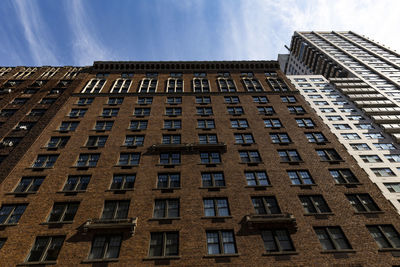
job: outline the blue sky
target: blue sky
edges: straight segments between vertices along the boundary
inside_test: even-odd
[[[0,66],[32,65],[91,65],[94,60],[259,60],[273,60],[277,58],[277,54],[285,52],[284,44],[290,45],[290,38],[295,30],[351,30],[367,36],[400,52],[399,17],[400,1],[394,0],[305,0],[301,1],[291,0],[117,0],[110,1],[99,0],[0,0]]]

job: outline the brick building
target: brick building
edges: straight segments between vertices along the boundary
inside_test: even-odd
[[[238,61],[234,62],[95,62],[93,66],[80,69],[57,106],[50,106],[44,113],[43,123],[31,137],[25,136],[15,149],[24,152],[11,162],[14,151],[1,163],[10,165],[4,175],[0,193],[0,260],[3,266],[27,265],[94,266],[147,266],[160,265],[183,266],[322,266],[331,264],[338,266],[385,266],[400,265],[400,221],[396,211],[339,142],[281,72],[277,61]],[[63,77],[61,73],[48,81],[53,85],[34,93],[23,106],[26,110],[43,99]],[[1,130],[3,141],[25,117],[18,111],[3,122],[9,130]],[[2,109],[7,109],[8,103],[22,97],[29,81],[1,99]],[[0,153],[7,155],[3,147]]]

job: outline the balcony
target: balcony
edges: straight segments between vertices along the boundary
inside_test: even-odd
[[[87,220],[83,225],[83,230],[84,234],[91,230],[96,230],[115,229],[128,229],[130,230],[130,234],[133,235],[135,228],[137,224],[137,217],[134,218],[130,217],[132,218],[120,219],[99,219],[95,218]]]
[[[158,144],[152,145],[149,149],[149,151],[154,152],[158,152],[169,151],[167,152],[176,151],[192,152],[201,151],[217,151],[226,152],[227,148],[226,144],[224,143],[203,144],[197,143],[186,143],[184,144]]]
[[[292,232],[297,232],[297,223],[295,218],[292,214],[286,213],[282,213],[280,214],[254,214],[246,215],[242,220],[242,224],[245,225],[248,230],[270,229],[277,228],[285,228]]]

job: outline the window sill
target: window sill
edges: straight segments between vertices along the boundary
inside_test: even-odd
[[[172,188],[154,188],[151,190],[156,191],[161,191],[161,193],[173,193],[175,189],[176,190],[180,190],[182,188],[180,187],[176,187]]]
[[[25,266],[42,265],[56,265],[57,263],[57,261],[42,261],[38,262],[27,262],[15,265],[18,266]]]
[[[326,162],[330,164],[340,164],[342,162],[346,162],[343,160],[322,160],[319,162]]]
[[[241,116],[245,114],[229,114],[227,115],[236,116]]]
[[[143,130],[147,130],[145,129],[131,129],[130,128],[126,129],[126,130],[134,132],[139,132]]]
[[[241,127],[233,128],[233,127],[229,129],[238,130],[246,130],[250,127]]]
[[[55,167],[29,167],[25,169],[29,169],[35,171],[42,171],[48,169],[52,169]]]
[[[101,263],[105,262],[103,263],[112,262],[117,262],[120,260],[117,258],[109,258],[107,259],[86,259],[81,261],[81,263]]]
[[[141,147],[144,145],[124,145],[119,147],[122,147],[120,148],[134,149],[139,148],[137,147]]]
[[[265,163],[261,161],[259,162],[240,162],[240,164],[247,164],[249,166],[258,166],[259,164],[263,164]]]
[[[165,168],[173,168],[177,166],[179,166],[182,164],[156,164],[156,166],[163,166]]]
[[[255,143],[235,143],[234,145],[248,146],[255,145],[257,144]]]
[[[197,165],[202,165],[206,167],[216,167],[222,165],[222,163],[200,163]]]
[[[76,168],[78,170],[88,170],[90,168],[96,168],[96,166],[74,166],[71,168]]]
[[[21,196],[32,195],[37,193],[36,191],[34,192],[8,192],[4,194],[6,195],[10,195]]]
[[[282,161],[279,163],[286,163],[290,165],[299,165],[300,163],[304,163],[304,161]]]
[[[327,213],[329,212],[325,213],[307,213],[303,215],[305,216],[312,217],[312,216],[316,218],[314,219],[328,219],[328,216],[332,216],[335,214],[331,212]]]
[[[272,185],[255,185],[251,186],[247,185],[247,186],[244,187],[247,188],[253,188],[255,190],[265,190],[269,187],[272,187]]]
[[[317,186],[317,184],[293,184],[289,186],[294,187],[300,187],[302,189],[310,189],[314,186]]]
[[[48,226],[54,225],[58,225],[71,224],[74,222],[72,221],[64,221],[66,222],[62,221],[59,221],[55,222],[44,222],[39,224],[42,225],[50,225]]]
[[[370,215],[375,214],[382,214],[385,212],[383,211],[379,210],[381,211],[372,211],[356,212],[353,214],[358,215],[367,215],[372,214]]]
[[[121,193],[125,193],[127,191],[134,191],[134,189],[132,188],[129,188],[125,189],[108,189],[104,191],[107,192],[112,192],[116,194]]]
[[[11,226],[16,226],[19,224],[17,223],[10,223],[8,224],[0,224],[0,229]]]
[[[164,114],[164,116],[171,117],[176,117],[181,115],[172,115]]]
[[[214,129],[216,128],[196,128],[196,130],[200,130],[209,131]]]
[[[197,116],[206,117],[212,116],[214,114],[208,114],[210,115],[206,114],[196,114]]]
[[[202,216],[201,219],[206,219],[217,220],[221,220],[221,222],[224,222],[225,219],[231,219],[234,217],[230,216]]]
[[[114,165],[114,167],[118,167],[128,169],[126,168],[138,167],[139,165],[140,164],[136,164],[134,165]]]
[[[162,128],[162,130],[171,131],[177,131],[177,129],[173,128]],[[180,129],[180,128],[179,127],[179,129]]]
[[[224,189],[227,187],[225,186],[221,186],[217,187],[218,186],[214,187],[199,187],[199,189],[202,189],[210,191],[221,191],[219,190]]]
[[[288,255],[298,255],[299,253],[295,251],[282,251],[280,252],[267,252],[262,254],[262,256],[273,256]]]
[[[179,256],[155,256],[153,257],[147,257],[143,259],[144,261],[159,260],[177,260],[182,258]]]
[[[344,186],[348,188],[351,188],[356,187],[360,185],[362,185],[362,183],[335,183],[335,186]]]
[[[328,254],[343,253],[356,253],[356,251],[352,249],[343,249],[341,250],[329,250],[321,251],[322,254]]]
[[[234,254],[222,254],[206,255],[202,257],[205,258],[216,258],[231,257],[238,257],[241,255],[237,253]]]
[[[160,221],[158,222],[166,221],[177,220],[181,220],[181,217],[168,217],[166,218],[151,218],[147,221]]]
[[[381,248],[377,250],[379,251],[377,252],[400,252],[400,248]]]
[[[58,191],[55,193],[64,194],[71,194],[84,193],[87,191],[85,190],[69,190],[65,191]]]

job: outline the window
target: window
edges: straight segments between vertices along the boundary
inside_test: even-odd
[[[253,206],[255,210],[256,214],[280,214],[281,212],[277,201],[275,197],[273,196],[263,196],[261,197],[253,197],[251,198]]]
[[[330,213],[331,211],[329,207],[324,199],[322,195],[301,195],[303,196],[299,196],[301,202],[303,206],[305,213],[309,214],[313,214]]]
[[[249,186],[266,186],[270,185],[270,183],[266,172],[264,171],[246,171],[244,172],[248,187]]]
[[[370,233],[374,239],[380,249],[389,248],[400,248],[400,238],[399,234],[396,230],[392,225],[369,225],[367,227]]]
[[[257,109],[259,113],[259,114],[266,115],[274,115],[275,113],[274,109],[272,108],[274,107],[264,107],[258,106]]]
[[[138,165],[140,160],[140,153],[121,153],[120,156],[118,164],[119,165],[121,166]]]
[[[167,97],[167,99],[166,103],[169,104],[182,104],[182,97]],[[148,104],[152,104],[150,103],[145,103]]]
[[[127,93],[132,82],[130,79],[117,79],[114,83],[112,88],[110,92],[111,93]]]
[[[105,201],[103,212],[101,218],[101,220],[111,220],[126,219],[128,215],[129,208],[130,202],[129,200],[107,200],[109,201]]]
[[[235,254],[237,253],[235,241],[234,236],[234,234],[232,230],[220,230],[218,231],[206,231],[207,243],[207,247],[208,253],[209,255],[228,254]]]
[[[340,116],[338,115],[337,115],[330,115],[325,117],[330,121],[340,121],[344,119]]]
[[[237,96],[225,96],[224,99],[225,103],[231,104],[235,104],[240,103],[239,97]]]
[[[314,104],[318,106],[327,106],[330,104],[326,101],[313,101]],[[314,98],[316,97],[311,97]]]
[[[346,194],[346,196],[356,212],[369,212],[380,211],[380,210],[369,194]]]
[[[354,143],[349,145],[354,149],[352,150],[360,151],[364,151],[371,150],[371,149],[367,144],[363,143]]]
[[[336,250],[351,249],[351,247],[348,241],[340,227],[315,227],[314,229],[320,242],[322,246],[323,250]]]
[[[338,130],[348,130],[353,129],[347,124],[333,124],[334,128]]]
[[[197,107],[196,110],[197,115],[207,116],[212,115],[213,115],[213,112],[211,107]]]
[[[264,244],[264,247],[267,252],[276,252],[295,251],[292,241],[289,234],[287,230],[283,229],[278,229],[274,230],[264,230],[261,232],[261,236],[263,240]]]
[[[389,143],[374,143],[373,145],[379,150],[395,150],[396,148],[393,144]]]
[[[268,77],[266,80],[268,84],[272,90],[272,91],[279,92],[285,92],[289,90],[287,85],[286,84],[282,79],[273,77]]]
[[[0,209],[0,225],[14,224],[18,223],[18,222],[25,210],[28,204],[5,204],[7,205],[2,205]]]
[[[235,133],[234,135],[235,139],[235,143],[238,144],[252,144],[254,143],[254,139],[252,135],[253,134],[247,133],[243,133],[245,134],[239,133]]]
[[[231,121],[231,127],[234,128],[245,128],[249,127],[248,123],[246,119],[233,119],[229,120]]]
[[[28,98],[15,98],[11,103],[11,104],[16,105],[20,104],[24,104],[30,99]]]
[[[176,107],[177,108],[173,107],[173,108],[168,107],[167,106],[165,115],[170,116],[178,116],[182,115],[182,108],[178,107],[180,108]]]
[[[178,218],[179,216],[179,199],[156,199],[155,201],[153,214],[153,218],[159,218],[157,219],[164,218]]]
[[[96,167],[98,161],[100,156],[100,154],[80,154],[78,159],[76,163],[76,167]]]
[[[69,112],[69,116],[70,118],[74,118],[83,117],[84,116],[87,110],[88,109],[72,109],[70,113]]]
[[[335,181],[336,184],[345,184],[358,183],[358,181],[354,174],[348,169],[331,169],[329,171]]]
[[[359,129],[374,129],[375,127],[373,125],[369,124],[355,124],[356,128]]]
[[[180,129],[181,127],[181,120],[164,120],[164,129]]]
[[[180,144],[181,142],[181,135],[163,135],[162,138],[162,144]]]
[[[385,155],[384,155],[386,159],[390,161],[391,162],[400,162],[400,154],[387,154]]]
[[[158,175],[157,188],[160,189],[166,189],[179,188],[180,186],[180,174],[178,173],[159,173]]]
[[[122,239],[121,235],[95,235],[92,242],[91,249],[89,256],[89,259],[109,259],[118,258],[119,256],[120,248],[122,240]]]
[[[253,102],[255,103],[266,104],[264,103],[269,103],[269,101],[267,97],[265,96],[253,96],[252,99],[253,97]]]
[[[323,113],[332,113],[336,112],[335,109],[331,108],[319,108],[319,110]]]
[[[203,199],[204,211],[204,216],[209,217],[219,217],[230,216],[230,213],[227,198],[205,198]]]
[[[53,104],[56,100],[56,98],[43,98],[39,103],[44,105],[49,104]]]
[[[365,120],[365,118],[359,115],[346,115],[346,117],[348,120],[352,120],[357,121]]]
[[[305,133],[306,138],[307,138],[310,143],[323,143],[328,141],[324,135],[320,132],[311,132],[309,133]]]
[[[144,140],[144,135],[127,135],[125,139],[124,146],[143,146]]]
[[[202,144],[217,144],[218,142],[217,135],[215,134],[200,134],[198,135],[199,139],[199,143]]]
[[[108,136],[89,136],[89,137],[86,144],[87,147],[104,147],[107,140]]]
[[[364,162],[368,163],[372,163],[383,162],[381,158],[379,156],[375,155],[360,155],[360,157]]]
[[[35,122],[19,122],[19,123],[15,128],[15,130],[24,130],[26,131],[32,129],[32,128],[35,124]],[[0,125],[1,127],[1,123]]]
[[[67,203],[54,203],[53,209],[52,210],[49,216],[47,221],[50,222],[72,222],[77,211],[79,206],[79,202],[69,202]]]
[[[135,108],[134,112],[134,116],[149,116],[150,114],[150,108]]]
[[[298,118],[297,120],[296,118],[296,122],[299,128],[300,127],[307,127],[305,128],[309,127],[310,128],[315,127],[315,125],[313,121],[311,120],[313,119],[305,118]]]
[[[51,137],[47,145],[47,148],[51,149],[64,148],[67,143],[69,139],[69,137],[67,136],[59,136],[55,137]]]
[[[32,109],[30,113],[29,112],[28,116],[43,116],[45,114],[46,110],[47,109]]]
[[[221,163],[221,158],[219,152],[204,152],[200,153],[200,159],[202,164],[216,164]]]
[[[183,92],[184,90],[184,82],[182,78],[168,78],[167,82],[167,86],[166,91],[168,93],[176,93]]]
[[[289,177],[293,185],[299,185],[306,184],[304,185],[310,184],[314,184],[314,182],[311,176],[307,170],[299,170],[295,171],[287,171]]]
[[[96,121],[96,124],[94,130],[99,131],[107,131],[111,130],[114,122],[112,121]]]
[[[20,182],[14,190],[14,193],[33,193],[37,192],[44,179],[44,177],[23,177],[20,181]]]
[[[152,232],[151,235],[149,254],[150,258],[151,257],[177,256],[179,253],[179,233],[177,232]]]
[[[89,105],[93,103],[94,98],[79,98],[78,103],[77,101],[77,105]]]
[[[109,97],[107,104],[110,105],[118,105],[122,104],[124,99],[121,97]]]
[[[358,112],[353,108],[339,108],[340,113],[341,112],[348,113],[353,113]],[[333,101],[334,105],[335,103],[336,102],[338,101]]]
[[[346,140],[357,140],[361,139],[360,136],[356,133],[341,133],[342,138]]]
[[[194,78],[193,81],[193,91],[196,92],[210,92],[210,88],[208,79],[204,78]]]
[[[342,160],[342,159],[337,152],[333,149],[317,149],[316,151],[318,155],[322,161],[338,161]]]
[[[14,109],[4,109],[0,111],[0,116],[5,117],[10,117],[18,110]]]
[[[35,162],[33,163],[32,168],[52,168],[54,165],[58,157],[58,155],[38,155],[38,156]]]
[[[106,80],[104,79],[96,79],[96,78],[90,80],[85,87],[81,92],[82,93],[100,93],[100,92],[105,84],[106,82]]]
[[[293,96],[282,96],[280,97],[283,103],[296,103],[297,101],[295,97]]]
[[[211,98],[208,96],[199,96],[201,97],[196,96],[195,101],[196,104],[210,104],[211,102]]]
[[[218,85],[221,92],[236,92],[236,88],[235,84],[233,80],[229,78],[225,78],[219,77],[217,80]]]
[[[143,130],[147,129],[148,121],[146,120],[134,120],[130,122],[130,124],[129,129],[132,130]]]
[[[277,144],[284,143],[291,143],[291,139],[289,137],[286,133],[271,133],[270,136],[272,143]]]
[[[298,154],[297,150],[291,149],[293,150],[278,150],[278,153],[282,162],[297,162],[302,161],[302,160],[299,154]]]
[[[309,97],[311,99],[322,99],[323,97],[321,95],[317,94],[310,94]],[[314,103],[318,105],[319,103],[318,104],[315,102],[325,102],[323,101],[314,101]]]
[[[288,109],[291,114],[295,114],[300,115],[306,113],[303,107],[301,106],[288,106]]]
[[[65,236],[40,236],[37,237],[33,246],[27,258],[26,262],[39,262],[56,261],[59,253],[63,244]]]
[[[197,128],[204,129],[214,129],[215,127],[215,125],[214,120],[197,120]]]
[[[261,84],[258,80],[259,79],[248,77],[242,77],[242,80],[245,87],[248,92],[257,92],[264,91],[264,90]]]
[[[134,187],[135,180],[136,176],[135,174],[114,174],[113,177],[112,184],[111,182],[110,190],[126,190],[133,189]]]
[[[242,163],[259,163],[261,162],[261,158],[258,151],[239,151],[239,155]]]
[[[202,183],[202,187],[221,187],[225,186],[224,174],[221,172],[209,172],[205,173],[201,173]]]
[[[264,124],[266,128],[278,128],[282,127],[281,121],[278,119],[264,119]]]
[[[160,153],[160,164],[172,164],[172,165],[176,164],[180,164],[181,162],[181,157],[180,153],[172,152],[168,153]]]
[[[394,172],[389,168],[371,168],[371,171],[378,177],[390,177],[395,176]]]
[[[119,109],[120,108],[104,108],[102,112],[102,115],[100,116],[107,117],[114,117],[118,115]]]
[[[151,75],[145,78],[143,78],[140,84],[139,91],[141,93],[152,93],[156,92],[157,86],[158,85],[157,74],[153,75]],[[153,77],[150,77],[151,76]]]
[[[90,181],[91,176],[87,175],[75,175],[71,176],[68,176],[67,180],[62,191],[66,192],[75,191],[85,191]]]

